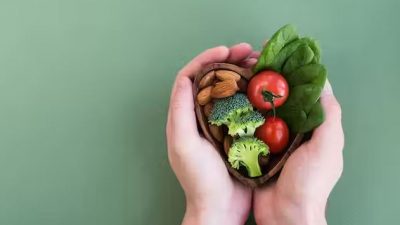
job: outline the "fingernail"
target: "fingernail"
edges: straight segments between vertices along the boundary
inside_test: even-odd
[[[332,87],[328,79],[327,79],[325,83],[324,90],[323,88],[322,95],[333,95],[333,92]]]
[[[257,60],[256,58],[248,58],[246,61],[246,63],[250,64],[254,64],[258,61]]]
[[[245,42],[241,42],[241,43],[236,44],[230,47],[243,46],[249,46],[247,47],[251,48],[251,45],[250,44]]]

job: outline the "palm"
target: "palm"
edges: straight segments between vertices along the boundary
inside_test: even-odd
[[[322,190],[319,184],[323,181],[319,178],[324,176],[318,168],[321,168],[321,161],[317,160],[316,155],[312,151],[308,144],[304,144],[289,158],[285,167],[282,172],[281,176],[277,183],[277,193],[287,196],[294,201],[298,201],[299,202],[305,199],[313,198],[315,192]],[[289,192],[289,187],[297,187],[293,189],[292,188]]]
[[[210,213],[218,214],[220,218],[224,218],[224,223],[235,224],[241,224],[246,220],[251,206],[251,190],[231,178],[224,163],[216,149],[205,139],[199,136],[197,128],[194,110],[192,83],[193,76],[200,71],[201,67],[211,63],[220,62],[224,62],[236,64],[246,67],[252,66],[256,61],[258,53],[252,52],[251,46],[247,44],[238,44],[229,49],[225,47],[219,47],[206,51],[195,58],[179,72],[172,92],[167,125],[168,154],[171,166],[175,173],[186,194],[187,204],[187,213],[185,214],[186,222],[193,218],[193,211],[197,212],[204,211]],[[213,221],[218,225],[220,221]]]
[[[203,164],[203,167],[207,167],[209,169],[203,168],[203,169],[207,170],[206,177],[205,179],[210,179],[206,180],[205,184],[210,184],[217,189],[216,192],[225,193],[230,189],[232,190],[233,196],[236,200],[239,208],[247,208],[249,211],[251,204],[251,190],[245,187],[232,178],[229,173],[219,154],[215,148],[206,140],[202,139],[201,141],[203,146],[205,146],[204,157],[208,159],[211,165],[211,166]]]
[[[330,193],[341,175],[343,164],[342,152],[344,141],[341,119],[340,107],[332,93],[329,82],[321,97],[321,101],[323,105],[326,115],[326,119],[324,123],[317,128],[314,132],[311,140],[303,144],[290,156],[283,169],[276,183],[274,183],[255,192],[255,200],[254,205],[256,217],[261,221],[265,221],[268,216],[275,216],[280,213],[289,214],[294,210],[300,209],[312,206],[323,210],[325,206]],[[272,204],[275,207],[267,207]]]
[[[191,145],[192,152],[185,159],[191,162],[191,166],[185,166],[181,168],[174,168],[179,178],[180,175],[180,171],[184,171],[184,176],[193,177],[197,178],[188,182],[182,182],[183,188],[188,190],[195,195],[189,196],[190,198],[199,199],[201,205],[214,204],[216,199],[223,205],[227,204],[231,205],[233,200],[233,210],[245,217],[249,211],[251,206],[251,190],[239,183],[230,176],[225,165],[216,149],[205,139],[197,136],[186,141],[193,143]],[[176,163],[175,165],[181,165]]]
[[[322,189],[320,189],[317,184],[321,182],[317,173],[319,173],[318,166],[319,168],[318,162],[315,158],[307,144],[305,144],[300,147],[290,156],[283,169],[276,183],[269,186],[256,192],[255,203],[257,205],[265,205],[265,202],[273,202],[277,199],[284,199],[285,201],[289,201],[294,204],[298,204],[304,201],[304,199],[314,198],[315,197],[314,193]]]

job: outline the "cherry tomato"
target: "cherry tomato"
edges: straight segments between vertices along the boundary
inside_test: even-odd
[[[263,125],[257,128],[255,134],[256,137],[263,141],[269,146],[270,150],[270,152],[274,154],[279,153],[287,146],[289,139],[289,130],[287,125],[284,120],[278,117],[268,117]]]
[[[262,71],[254,76],[250,81],[248,87],[247,94],[249,99],[253,106],[260,110],[267,110],[274,109],[282,105],[286,100],[289,94],[289,87],[287,82],[284,77],[280,74],[276,72],[272,71]]]

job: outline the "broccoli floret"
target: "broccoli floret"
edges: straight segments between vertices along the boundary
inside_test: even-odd
[[[223,124],[228,125],[232,121],[236,121],[245,113],[253,110],[252,106],[246,95],[239,93],[234,95],[226,98],[216,100],[214,104],[213,108],[209,117],[209,123],[219,126]]]
[[[259,156],[260,154],[266,156],[269,152],[269,147],[265,143],[258,139],[253,137],[242,137],[233,142],[228,154],[228,160],[232,167],[238,170],[241,164],[246,167],[249,177],[254,177],[261,176],[262,174],[260,166],[258,162]]]
[[[242,137],[243,136],[253,136],[255,131],[257,127],[261,126],[265,121],[265,119],[262,114],[257,111],[250,111],[239,117],[236,121],[232,121],[228,126],[229,129],[228,134],[232,136],[238,135]]]
[[[256,128],[264,123],[265,119],[259,112],[253,110],[252,106],[246,95],[238,93],[233,96],[221,99],[216,100],[215,104],[209,117],[209,123],[219,126],[223,124],[227,125],[229,129],[228,133],[232,136],[238,135],[241,136],[253,136]]]

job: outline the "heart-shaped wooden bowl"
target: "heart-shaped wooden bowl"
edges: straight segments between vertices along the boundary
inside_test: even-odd
[[[204,107],[199,104],[197,100],[197,96],[200,91],[200,82],[205,75],[214,70],[227,70],[232,71],[240,75],[242,80],[238,82],[240,89],[239,91],[245,92],[247,84],[253,75],[252,69],[243,68],[232,64],[222,63],[214,63],[206,66],[197,74],[194,81],[193,88],[196,115],[200,129],[206,139],[217,149],[229,172],[237,179],[244,184],[252,188],[258,187],[267,182],[271,178],[279,173],[285,163],[292,152],[299,147],[303,138],[303,134],[290,134],[290,143],[287,148],[281,154],[271,154],[267,157],[260,158],[259,162],[262,168],[263,175],[259,177],[253,178],[248,177],[243,173],[231,167],[228,161],[226,151],[225,153],[223,141],[219,141],[213,136],[209,126],[208,119],[204,111]],[[227,135],[225,130],[223,135]]]

